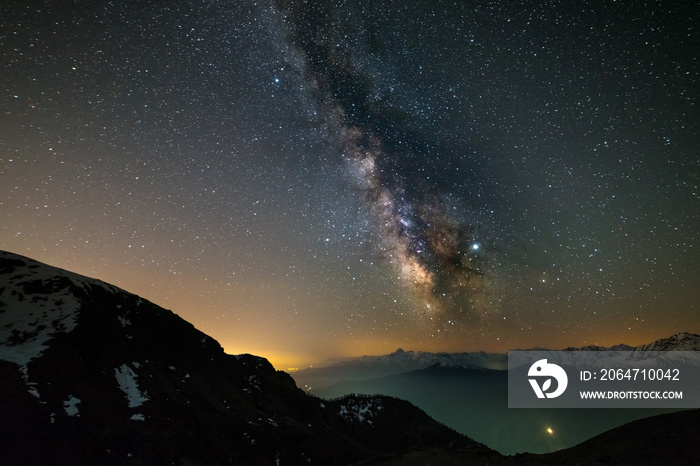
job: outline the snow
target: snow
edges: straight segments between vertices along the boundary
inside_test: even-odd
[[[268,418],[264,421],[271,425],[275,427],[279,427],[278,423],[274,420],[272,418]]]
[[[51,294],[25,294],[21,283],[27,283],[26,279],[15,280],[11,279],[0,295],[0,309],[5,310],[0,315],[0,359],[26,367],[31,360],[40,356],[48,346],[48,341],[58,333],[69,333],[76,327],[80,303],[70,289],[63,289]]]
[[[367,378],[378,373],[388,375],[415,370],[421,370],[436,365],[447,367],[480,368],[496,370],[506,370],[508,362],[506,353],[467,352],[463,353],[435,353],[420,351],[405,351],[399,349],[394,353],[378,356],[365,356],[336,364],[320,369],[347,369],[360,370],[356,376],[349,375],[353,379]],[[348,377],[348,373],[344,373],[342,377]]]
[[[117,289],[102,282],[56,268],[10,253],[0,251],[0,259],[6,259],[22,262],[14,265],[12,269],[3,276],[4,285],[0,290],[0,359],[17,364],[25,368],[30,361],[40,356],[48,347],[48,343],[56,334],[72,332],[77,325],[81,301],[75,295],[75,287],[85,291],[94,286],[100,286],[113,292]]]
[[[40,395],[36,388],[34,386],[30,386],[28,390],[29,393],[35,397],[39,399],[40,399]]]
[[[381,403],[381,399],[349,399],[347,404],[340,406],[339,415],[344,418],[372,424],[370,418],[374,416],[374,412],[382,409]]]
[[[635,351],[700,351],[700,335],[684,332],[675,334],[668,338],[661,339],[645,345],[640,345],[634,348]]]
[[[66,412],[69,416],[79,416],[79,411],[77,407],[77,404],[81,403],[81,400],[71,395],[68,400],[64,402],[64,408]]]
[[[352,380],[361,380],[374,378],[411,371],[420,370],[437,365],[441,367],[458,367],[470,369],[508,370],[508,355],[504,353],[471,352],[457,353],[410,351],[399,349],[393,353],[377,356],[364,356],[341,362],[325,367],[305,370],[295,373],[294,377],[298,384],[313,382],[314,387],[330,385],[337,382]],[[592,346],[581,348],[568,348],[564,351],[595,351],[599,352],[620,351],[648,352],[653,351],[700,351],[700,335],[685,332],[675,334],[668,338],[658,340],[649,344],[633,347],[625,345],[617,345],[609,348]],[[553,351],[545,349],[532,349],[526,351]]]
[[[404,351],[400,349],[393,353],[388,355],[378,356],[366,356],[359,359],[359,364],[379,364],[391,366],[398,366],[409,365],[424,368],[438,364],[444,367],[478,367],[499,370],[507,367],[507,355],[499,353],[471,352],[461,353],[435,353],[419,351]]]
[[[254,388],[259,391],[261,391],[260,384],[260,382],[256,375],[252,375],[247,377],[246,378],[249,384]],[[247,391],[249,390],[245,389],[243,389]]]
[[[119,385],[119,387],[125,394],[129,402],[129,407],[132,408],[139,407],[149,399],[145,394],[139,391],[137,380],[137,376],[131,368],[127,364],[123,364],[120,368],[115,368],[115,376]]]

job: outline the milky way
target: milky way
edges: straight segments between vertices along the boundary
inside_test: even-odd
[[[487,293],[488,267],[485,248],[480,241],[478,204],[468,202],[468,196],[477,197],[478,183],[469,184],[476,176],[468,167],[460,173],[454,165],[452,150],[424,133],[411,127],[414,117],[381,96],[392,91],[376,84],[371,70],[362,68],[362,57],[372,53],[362,24],[356,24],[352,17],[360,11],[332,7],[330,3],[297,4],[290,2],[280,6],[292,41],[303,60],[302,71],[309,81],[319,105],[328,121],[330,132],[354,184],[364,197],[380,240],[379,249],[384,260],[390,264],[400,279],[418,301],[421,309],[428,315],[440,317],[439,322],[453,324],[455,320],[484,320],[492,310]]]

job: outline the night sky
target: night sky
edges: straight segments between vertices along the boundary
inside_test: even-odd
[[[227,352],[265,355],[279,368],[304,367],[343,357],[405,350],[459,351],[645,343],[681,331],[700,332],[700,62],[700,8],[695,1],[358,1],[60,1],[5,1],[0,7],[0,248],[107,281],[170,309],[221,342]]]

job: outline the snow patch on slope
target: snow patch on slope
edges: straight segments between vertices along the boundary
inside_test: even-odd
[[[76,397],[71,395],[68,400],[64,402],[64,408],[66,412],[69,416],[79,416],[79,411],[77,405],[82,401]]]
[[[77,275],[66,272],[62,274],[56,273],[57,269],[32,265],[26,262],[14,260],[12,269],[4,276],[5,286],[0,288],[0,359],[18,364],[24,367],[33,359],[40,356],[47,347],[47,343],[55,334],[71,332],[76,326],[80,304],[74,293],[74,287],[83,287],[84,283],[77,279]],[[0,259],[7,258],[2,255]]]
[[[17,364],[24,369],[30,361],[40,356],[48,347],[48,343],[56,334],[72,332],[77,325],[81,303],[80,294],[88,292],[90,288],[98,286],[114,293],[117,288],[102,282],[54,267],[11,253],[0,250],[0,359]]]
[[[138,387],[137,376],[133,370],[126,364],[124,364],[118,368],[115,368],[115,376],[120,389],[124,392],[129,402],[129,407],[132,408],[139,407],[145,402],[149,400],[145,393],[141,393]]]
[[[0,323],[0,359],[25,366],[33,359],[40,356],[47,347],[47,343],[55,334],[64,332],[69,333],[76,327],[80,302],[69,292],[52,294],[51,297],[42,298],[34,297],[30,301],[21,294],[13,294],[6,288],[0,296],[0,308],[4,310]]]
[[[382,410],[381,399],[355,399],[349,398],[346,403],[340,406],[339,415],[343,418],[361,422],[365,422],[372,424],[371,418],[374,417],[376,411]]]

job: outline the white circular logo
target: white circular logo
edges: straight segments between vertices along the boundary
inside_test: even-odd
[[[532,364],[528,372],[528,377],[536,377],[528,379],[538,398],[555,398],[561,395],[566,389],[568,382],[568,378],[566,372],[560,366],[551,363],[547,363],[547,359],[541,359]],[[552,388],[552,378],[557,381],[556,389],[551,392],[547,391]],[[541,386],[538,379],[542,379]]]

